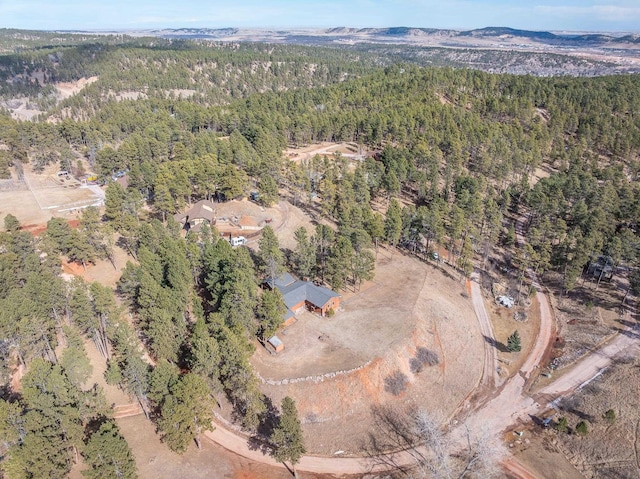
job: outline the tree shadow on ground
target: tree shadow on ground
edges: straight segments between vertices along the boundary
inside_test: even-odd
[[[617,319],[616,322],[617,322],[625,327],[636,331],[640,330],[640,323],[639,323],[635,321],[631,321],[623,319]]]
[[[639,332],[631,331],[627,329],[625,329],[614,327],[613,330],[621,334],[633,339],[640,339],[640,334]]]
[[[593,422],[594,418],[590,415],[578,409],[582,403],[581,399],[574,397],[569,397],[560,401],[558,405],[558,409],[562,411],[570,413],[578,417],[582,420]]]
[[[257,429],[258,435],[264,438],[270,438],[274,430],[280,423],[280,417],[278,408],[273,403],[270,397],[265,396],[264,401],[266,408],[264,412],[260,414],[259,418],[260,422]]]
[[[247,442],[248,448],[252,451],[259,451],[263,453],[263,455],[270,455],[273,450],[273,448],[271,444],[263,438],[257,435],[255,435],[248,438]]]
[[[361,444],[361,448],[370,460],[371,470],[393,470],[396,474],[411,478],[411,468],[399,463],[398,451],[403,451],[414,448],[420,442],[409,420],[410,415],[403,409],[385,405],[373,405],[371,409],[371,414],[374,424]]]
[[[625,327],[625,329],[614,327],[613,329],[619,333],[633,339],[640,339],[640,325],[638,322],[622,319],[618,319],[615,321]]]
[[[248,446],[250,450],[257,450],[266,455],[272,454],[273,446],[269,439],[280,422],[280,417],[278,408],[273,404],[272,399],[265,395],[264,400],[266,408],[259,416],[259,423],[255,434],[248,439]]]
[[[499,351],[504,353],[509,352],[508,348],[502,343],[493,338],[483,335],[484,340]]]

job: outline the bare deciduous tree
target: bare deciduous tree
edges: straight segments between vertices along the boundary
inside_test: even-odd
[[[461,479],[475,477],[489,478],[495,476],[500,470],[498,465],[504,454],[504,449],[498,440],[487,431],[472,431],[463,427],[460,434],[442,427],[443,419],[436,414],[422,410],[407,411],[386,406],[374,408],[373,413],[376,423],[378,434],[370,436],[368,447],[370,454],[389,469],[399,472],[405,477],[413,479]]]

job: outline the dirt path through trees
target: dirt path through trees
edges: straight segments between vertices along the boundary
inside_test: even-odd
[[[470,287],[471,299],[481,331],[485,341],[484,348],[484,364],[481,385],[488,388],[492,388],[499,385],[498,367],[496,349],[491,343],[496,341],[491,322],[486,310],[481,290],[477,278],[477,273],[474,273],[470,281]]]

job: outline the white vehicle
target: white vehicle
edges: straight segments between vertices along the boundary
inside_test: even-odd
[[[247,243],[247,239],[243,236],[240,236],[236,237],[230,238],[230,242],[231,246],[237,246],[246,245]]]

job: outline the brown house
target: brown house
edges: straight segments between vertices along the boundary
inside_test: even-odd
[[[339,308],[340,302],[340,295],[325,287],[316,285],[311,282],[298,280],[288,272],[274,280],[268,280],[264,283],[271,289],[277,288],[282,294],[285,304],[288,308],[285,314],[285,325],[291,324],[295,319],[295,314],[305,308],[322,316],[326,316],[329,310],[335,311]]]
[[[174,215],[174,219],[183,226],[186,231],[193,230],[198,232],[202,225],[206,223],[210,225],[214,225],[216,221],[216,217],[215,212],[216,208],[214,203],[208,200],[201,200],[196,203],[187,212]]]

